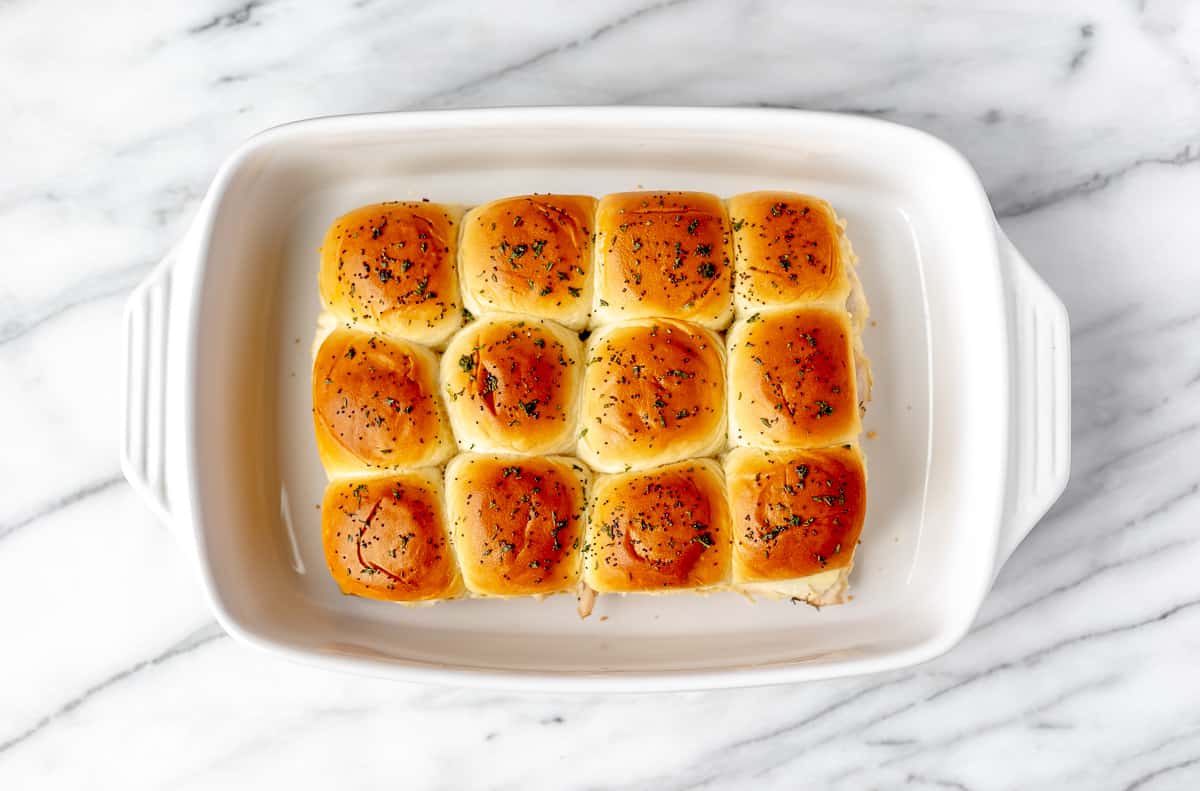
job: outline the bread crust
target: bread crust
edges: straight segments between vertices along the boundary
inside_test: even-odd
[[[774,451],[738,448],[727,455],[724,466],[733,522],[733,583],[799,579],[850,566],[866,515],[866,476],[862,456],[856,444],[819,449]]]
[[[532,458],[495,454],[461,454],[447,465],[445,480],[447,507],[456,554],[468,590],[476,596],[503,597],[552,594],[574,590],[579,582],[586,517],[586,491],[590,475],[582,464],[570,457],[550,456]]]
[[[601,199],[597,210],[596,273],[596,300],[593,310],[593,327],[627,319],[656,316],[690,320],[712,330],[725,330],[732,318],[732,237],[724,204],[717,196],[702,192],[654,191],[610,194]]]
[[[327,566],[343,593],[367,598],[411,603],[458,597],[462,591],[462,584],[446,527],[443,505],[441,476],[434,469],[392,475],[342,478],[328,485],[322,507],[322,537]]]
[[[579,195],[525,195],[505,198],[472,209],[464,219],[459,261],[463,298],[468,309],[477,316],[489,311],[513,312],[552,320],[577,331],[587,327],[593,294],[592,256],[595,197]]]
[[[757,191],[738,195],[729,199],[728,207],[734,240],[735,280],[735,304],[738,318],[744,318],[765,307],[798,307],[819,304],[843,308],[851,291],[854,256],[844,231],[844,223],[825,200],[797,193],[778,191]]]
[[[853,345],[853,329],[845,311],[819,308],[765,310],[735,324],[727,338],[729,361],[730,444],[767,448],[817,447],[848,442],[860,433],[861,423],[857,391]]]
[[[468,325],[453,339],[442,358],[441,379],[451,420],[460,449],[481,452],[508,452],[526,454],[562,453],[573,450],[576,441],[583,362],[582,344],[574,333],[548,321],[509,314],[489,314]]]
[[[340,326],[324,338],[314,360],[312,393],[314,423],[319,454],[329,476],[437,465],[448,459],[455,449],[449,421],[438,392],[436,355],[418,345]]]
[[[434,347],[440,347],[463,322],[456,264],[460,207],[421,202],[388,202],[359,207],[334,221],[322,242],[319,285],[322,302],[342,321],[359,324],[368,329]]]
[[[584,575],[587,586],[598,592],[664,592],[720,588],[729,582],[731,547],[730,516],[720,467],[709,459],[693,459],[642,471],[599,476],[592,492]]]
[[[725,346],[714,333],[698,325],[681,320],[650,318],[624,322],[598,330],[589,340],[581,411],[579,456],[596,470],[609,472],[650,467],[692,457],[712,456],[724,449],[726,437]]]

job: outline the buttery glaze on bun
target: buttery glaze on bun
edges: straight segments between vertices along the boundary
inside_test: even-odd
[[[729,362],[730,444],[768,448],[815,447],[848,442],[861,431],[853,351],[852,329],[846,311],[810,308],[765,310],[733,325],[727,337]]]
[[[738,318],[745,318],[761,308],[823,304],[833,307],[843,307],[851,291],[854,256],[844,230],[844,224],[825,200],[791,192],[763,191],[742,194],[729,199],[728,206],[734,237],[735,259],[735,302]]]
[[[341,327],[328,335],[318,349],[313,368],[313,413],[318,448],[323,465],[331,478],[345,474],[436,465],[445,461],[455,450],[454,439],[437,388],[437,360],[433,353],[417,345]]]
[[[720,469],[712,460],[696,459],[647,470],[598,477],[592,494],[584,568],[585,584],[595,592],[663,592],[712,588],[729,582],[731,549],[730,516]]]
[[[866,479],[862,456],[856,445],[846,445],[823,449],[773,452],[746,448],[735,449],[725,459],[725,472],[733,518],[733,581],[741,590],[801,598],[818,605],[841,601],[866,513]]]
[[[585,467],[569,457],[526,458],[515,456],[462,454],[451,461],[446,470],[447,507],[456,554],[468,590],[474,595],[503,597],[548,594],[574,590],[579,582],[586,506],[585,493],[589,475]]]
[[[458,597],[462,591],[462,583],[450,544],[443,513],[441,475],[435,470],[423,470],[397,475],[342,478],[328,485],[322,507],[322,537],[326,560],[330,571],[343,593],[376,599],[403,602],[419,602]]]
[[[732,318],[731,277],[733,264],[730,228],[723,203],[716,196],[698,192],[632,192],[606,195],[599,203],[596,224],[596,299],[593,308],[593,327],[639,317],[660,316],[689,320],[713,330],[723,330]]]
[[[489,314],[467,325],[450,343],[441,362],[441,377],[452,425],[461,449],[482,452],[508,452],[538,454],[565,452],[575,447],[582,371],[582,348],[576,334],[547,321],[506,314]]]
[[[651,318],[620,323],[600,329],[590,338],[585,372],[578,453],[593,468],[606,472],[643,468],[691,457],[711,455],[723,449],[726,441],[725,379],[725,350],[721,341],[710,331],[686,321]]]
[[[550,319],[577,331],[588,326],[593,290],[592,261],[592,228],[596,199],[586,195],[526,195],[501,199],[471,210],[464,219],[460,251],[461,280],[465,307],[477,316],[487,311],[506,311]]]
[[[422,202],[391,202],[361,207],[337,219],[328,231],[321,247],[320,292],[323,302],[341,320],[429,346],[440,346],[461,325],[462,315],[456,267],[458,223],[462,211],[454,207]]]

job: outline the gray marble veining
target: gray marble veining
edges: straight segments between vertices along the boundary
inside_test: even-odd
[[[523,0],[502,4],[227,2],[79,5],[13,0],[0,5],[0,249],[0,402],[7,416],[0,448],[0,613],[0,788],[193,788],[336,784],[417,788],[646,788],[1191,789],[1200,787],[1200,287],[1200,3],[870,0],[849,4],[684,0],[575,4]],[[1006,232],[1067,304],[1073,317],[1074,463],[1068,492],[1006,564],[970,636],[952,653],[918,668],[881,676],[783,688],[615,697],[529,696],[410,686],[338,676],[280,662],[231,642],[212,623],[184,552],[121,480],[117,462],[122,300],[185,229],[220,160],[242,139],[277,122],[330,113],[485,105],[608,103],[784,106],[867,114],[927,129],[961,149],[979,170]]]

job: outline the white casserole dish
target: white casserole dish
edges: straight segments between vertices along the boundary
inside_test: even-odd
[[[927,660],[949,649],[966,633],[1000,565],[1062,491],[1069,468],[1069,337],[1066,310],[998,229],[976,174],[952,148],[922,132],[871,119],[795,111],[632,107],[508,109],[366,115],[309,120],[272,129],[248,141],[222,166],[188,234],[130,299],[127,314],[127,396],[123,466],[127,477],[191,548],[217,620],[233,636],[296,660],[396,679],[530,689],[587,690],[691,689],[786,682],[889,670]],[[782,601],[748,602],[736,594],[602,597],[592,618],[580,622],[570,600],[459,601],[417,609],[342,596],[323,565],[317,508],[326,482],[315,449],[310,411],[310,345],[317,314],[317,247],[329,222],[352,207],[381,200],[422,198],[468,204],[532,191],[601,194],[640,187],[704,190],[726,196],[753,189],[790,189],[826,197],[847,220],[874,318],[863,337],[875,374],[874,397],[865,420],[871,494],[849,604],[820,611]]]

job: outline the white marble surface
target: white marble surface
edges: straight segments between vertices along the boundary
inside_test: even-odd
[[[0,407],[5,417],[0,448],[0,788],[398,787],[403,788],[710,788],[1195,789],[1200,787],[1200,84],[1200,3],[1014,0],[799,3],[620,0],[566,13],[547,0],[472,7],[465,3],[246,2],[88,4],[2,0],[0,7]],[[970,636],[948,656],[912,670],[877,677],[782,688],[614,698],[510,695],[410,686],[341,676],[285,663],[232,642],[214,626],[184,555],[121,478],[118,466],[120,316],[125,295],[184,230],[218,163],[240,140],[266,126],[306,116],[371,110],[540,103],[633,103],[791,106],[869,114],[929,129],[963,150],[981,173],[1005,229],[1070,308],[1074,327],[1074,469],[1067,494],[1005,566]]]

